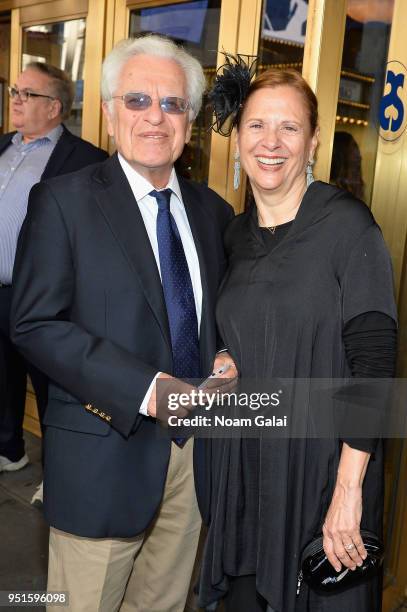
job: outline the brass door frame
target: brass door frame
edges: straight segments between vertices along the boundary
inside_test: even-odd
[[[50,23],[57,21],[68,20],[86,16],[88,9],[88,0],[55,0],[52,2],[43,2],[24,7],[20,7],[20,23],[23,27],[45,23]]]
[[[407,134],[405,130],[398,140],[391,142],[380,138],[377,152],[372,199],[372,211],[383,232],[384,237],[392,255],[396,293],[398,298],[399,322],[399,377],[407,377],[407,245],[406,241],[407,229]],[[407,442],[403,439],[401,443],[396,496],[397,502],[394,509],[394,520],[388,562],[389,575],[383,597],[384,610],[394,610],[396,605],[401,603],[407,595],[407,494],[406,486],[407,476]],[[387,61],[398,60],[407,65],[407,40],[404,27],[407,17],[407,3],[402,0],[395,0],[389,48]]]
[[[5,11],[20,8],[26,7],[38,4],[35,0],[0,0],[0,11]],[[49,3],[54,2],[54,0],[43,0],[43,3]]]
[[[217,69],[224,64],[224,57],[221,51],[224,50],[232,54],[257,55],[260,37],[262,10],[262,0],[243,0],[239,2],[232,0],[222,0],[217,63]],[[243,171],[239,189],[234,191],[233,184],[235,145],[235,133],[229,139],[213,132],[212,136],[209,172],[209,186],[227,200],[234,208],[237,213],[243,210],[246,188],[246,178]]]
[[[391,535],[391,545],[388,554],[388,561],[387,565],[389,573],[385,578],[385,587],[383,593],[383,612],[389,612],[398,609],[401,602],[405,601],[407,585],[407,540],[406,536],[407,498],[406,484],[407,480],[407,445],[405,440],[396,441],[400,444],[399,455],[397,459],[399,468],[396,474],[393,474],[393,478],[397,478],[397,485],[394,497],[396,506],[393,521],[393,527]]]
[[[302,74],[318,97],[320,131],[319,142],[314,170],[315,177],[329,183],[331,161],[336,119],[336,115],[345,27],[347,0],[310,0],[308,9],[307,30],[304,50],[303,69]]]
[[[392,254],[396,289],[399,295],[403,268],[406,257],[407,209],[407,174],[406,170],[407,158],[407,137],[405,132],[397,141],[386,141],[380,138],[377,152],[374,183],[372,198],[372,211],[383,232],[384,236]],[[407,3],[402,0],[395,0],[393,17],[388,55],[388,61],[398,60],[407,65],[407,38],[405,32],[405,25],[407,17]]]
[[[20,26],[20,8],[16,8],[11,11],[11,22],[10,57],[10,70],[9,72],[10,84],[14,84],[17,80],[21,65],[22,34],[22,30]],[[11,130],[10,110],[9,108],[8,124],[7,129]]]
[[[89,4],[86,26],[85,51],[84,74],[84,98],[82,124],[82,134],[83,138],[98,146],[102,146],[100,140],[103,118],[100,97],[101,71],[101,67],[105,53],[105,43],[103,35],[105,31],[107,14],[107,6],[105,0],[88,0]]]

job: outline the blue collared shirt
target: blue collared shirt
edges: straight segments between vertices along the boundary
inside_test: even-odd
[[[62,125],[58,125],[44,136],[28,143],[24,144],[21,133],[17,132],[12,138],[11,143],[0,157],[0,284],[11,284],[12,273],[18,236],[27,211],[28,196],[33,185],[39,182],[55,146],[63,131]]]

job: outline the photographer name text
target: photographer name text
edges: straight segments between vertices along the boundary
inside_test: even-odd
[[[280,427],[287,427],[287,416],[277,417],[274,415],[268,419],[262,415],[257,415],[252,418],[243,417],[237,418],[232,418],[221,415],[207,416],[199,415],[189,418],[180,418],[174,415],[168,416],[168,425],[172,427],[258,427],[271,427],[275,428]]]

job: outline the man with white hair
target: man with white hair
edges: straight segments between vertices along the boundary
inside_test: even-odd
[[[201,64],[170,40],[151,35],[121,42],[104,61],[102,83],[103,106],[110,136],[114,137],[118,152],[104,163],[63,178],[46,182],[33,190],[17,254],[15,271],[13,339],[25,356],[35,362],[52,380],[46,416],[44,500],[45,514],[51,525],[48,590],[70,592],[70,610],[183,612],[201,527],[192,466],[193,439],[172,441],[156,432],[156,379],[202,378],[226,362],[232,364],[227,376],[237,374],[227,352],[214,357],[217,349],[214,309],[217,289],[224,271],[222,232],[233,214],[232,209],[211,189],[179,178],[172,167],[190,138],[192,122],[199,111],[205,82]],[[197,494],[204,487],[201,455],[195,447]],[[178,389],[192,388],[179,380]]]

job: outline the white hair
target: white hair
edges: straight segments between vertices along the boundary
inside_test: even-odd
[[[116,91],[120,74],[126,62],[133,56],[142,55],[156,56],[175,61],[184,71],[186,81],[188,101],[190,105],[189,120],[194,120],[201,108],[203,93],[206,87],[206,81],[201,64],[191,55],[182,48],[169,39],[155,34],[150,34],[136,38],[131,38],[120,41],[106,57],[102,66],[101,93],[103,101],[108,102],[110,111],[112,108],[112,97]]]

